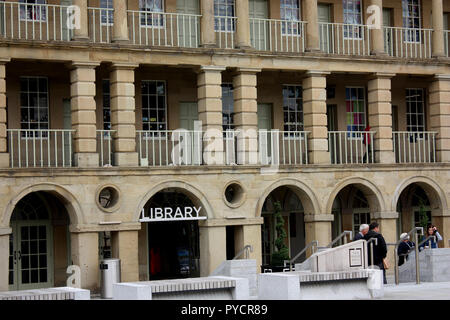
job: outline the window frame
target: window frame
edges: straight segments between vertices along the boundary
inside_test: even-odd
[[[362,30],[363,20],[363,0],[343,0],[342,5],[343,3],[343,39],[348,40],[364,40],[364,31]],[[352,21],[359,16],[359,23],[346,22],[346,18],[351,17],[349,16],[353,17]],[[360,1],[359,14],[356,11],[356,1]],[[350,12],[345,12],[350,10],[351,7],[352,11]],[[357,27],[357,30],[353,29]],[[351,14],[349,15],[346,14]]]
[[[100,22],[101,26],[113,26],[114,24],[114,13],[113,0],[100,0],[100,10],[101,8]],[[106,7],[102,6],[103,3],[106,3]]]
[[[421,31],[422,25],[422,12],[421,14],[422,6],[420,0],[402,0],[402,22],[404,30],[403,35],[403,43],[422,43],[422,38]],[[414,21],[417,19],[418,21],[418,27],[410,27],[404,25],[406,21]],[[411,11],[407,9],[414,6],[418,7],[418,16],[410,16]],[[411,31],[416,36],[411,41]],[[407,8],[405,10],[405,4],[406,4]],[[418,2],[416,4],[411,2]],[[407,14],[405,17],[405,12]],[[405,25],[410,25],[408,23]]]
[[[362,140],[364,135],[356,136],[354,132],[364,132],[367,125],[367,109],[366,88],[363,86],[346,86],[344,90],[351,89],[357,89],[357,99],[353,100],[350,92],[350,100],[347,100],[347,92],[345,92],[346,117],[346,127],[347,137],[352,140]],[[353,130],[353,128],[356,125],[352,122],[351,124],[347,123],[349,118],[348,113],[351,113],[350,119],[354,119],[354,114],[363,114],[362,118],[363,120],[363,124],[357,124],[358,127],[363,127],[362,130]],[[359,102],[363,101],[363,112],[357,111],[359,112],[353,112],[353,102]],[[359,91],[361,88],[363,91],[363,99],[364,100],[359,99]],[[347,102],[350,102],[350,111],[347,110]],[[348,130],[351,125],[352,130]]]
[[[232,83],[230,82],[223,82],[221,85],[222,97],[221,95],[222,109],[222,129],[224,137],[224,138],[228,138],[226,136],[226,131],[233,131],[235,130],[234,117],[235,112],[234,107],[234,88]],[[231,103],[231,108],[227,108],[232,110],[229,113],[225,112],[225,105],[227,102],[224,98],[224,88],[229,88],[229,90],[231,97],[226,97],[228,98],[232,98],[230,99]],[[225,124],[224,121],[224,116],[226,113],[229,117],[230,121],[230,123]]]
[[[23,79],[37,79],[37,92],[31,92],[28,85],[28,91],[24,92],[19,83],[19,104],[20,108],[19,112],[20,116],[20,130],[50,130],[50,122],[49,93],[49,84],[48,77],[44,76],[19,76],[19,82]],[[30,93],[36,93],[38,106],[34,107],[37,111],[39,117],[39,109],[47,109],[47,120],[48,121],[44,122],[39,119],[36,122],[39,128],[35,129],[29,128],[31,123],[29,117],[29,111],[28,114],[28,119],[26,122],[22,120],[22,109],[30,110],[30,101],[29,97]],[[39,95],[44,92],[39,91],[39,79],[46,79],[46,84],[47,90],[45,91],[46,97],[46,107],[41,107],[39,103]],[[29,136],[26,134],[21,136],[22,139],[48,139],[50,135],[46,132],[42,132],[42,134],[37,136]],[[22,94],[27,93],[27,106],[22,106]],[[40,128],[42,123],[47,123],[47,128]],[[23,124],[27,124],[28,128],[23,128]]]
[[[18,1],[19,7],[19,17],[20,21],[33,22],[38,22],[42,23],[43,22],[47,22],[47,0],[35,0],[33,1],[37,1],[34,3],[29,3],[28,0],[20,0]],[[38,12],[41,13],[38,18],[28,18],[29,14],[32,15],[33,11],[35,7],[37,7],[44,8]],[[36,2],[43,2],[41,3],[36,3]]]
[[[111,125],[112,127],[111,118],[111,103],[110,84],[110,80],[108,79],[102,79],[102,108],[103,130],[110,131],[111,131]],[[106,123],[107,125],[109,122],[109,129],[105,128],[105,115],[105,111],[109,111],[109,117],[110,121]],[[106,94],[104,89],[105,87],[105,83],[108,82],[108,91]],[[109,106],[105,107],[105,99],[107,96]],[[110,138],[110,135],[104,134],[105,138]]]
[[[287,21],[282,23],[281,31],[282,35],[290,36],[294,36],[301,37],[302,33],[302,29],[303,27],[301,23],[302,21],[301,0],[280,0],[280,20]],[[292,18],[295,11],[297,14],[298,18]],[[298,7],[292,7],[295,2]],[[289,17],[285,17],[287,12],[289,12]],[[288,27],[288,30],[285,28]]]
[[[139,0],[139,28],[162,29],[166,29],[165,9],[165,5],[164,0],[160,0],[161,8],[157,8],[155,12],[155,0]],[[152,1],[153,5],[151,7],[153,8],[147,8],[147,1]],[[149,24],[148,18],[148,14],[151,14],[150,17],[151,20]],[[146,5],[141,6],[142,2]],[[146,21],[143,24],[143,18]],[[155,13],[157,16],[156,18],[154,17]]]
[[[236,5],[235,0],[214,0],[214,31],[224,33],[232,33],[236,32]],[[220,11],[219,6],[225,6],[226,15],[219,15]],[[225,20],[225,23],[219,25],[218,22],[220,20]],[[231,23],[229,27],[227,22],[227,19],[231,19]],[[231,7],[231,15],[229,15],[229,7]],[[239,0],[237,1],[243,1]]]
[[[283,111],[283,133],[284,131],[283,138],[285,140],[304,140],[304,135],[300,134],[299,136],[292,135],[291,133],[298,132],[304,132],[304,120],[303,97],[303,86],[300,84],[282,84],[282,97],[283,103],[282,101]],[[292,123],[290,122],[285,122],[285,116],[286,108],[288,112],[287,117],[289,121],[289,103],[287,106],[285,103],[286,99],[296,99],[294,100],[300,99],[300,104],[296,106],[296,110],[294,112],[296,120],[299,112],[301,115],[302,122],[298,122],[296,121]],[[300,87],[301,96],[299,97],[295,94],[296,96],[294,98],[290,97],[284,97],[284,89],[289,87],[295,87],[293,88]],[[290,130],[289,128],[287,131],[285,126],[290,126],[293,125],[298,129],[298,126],[300,126],[302,130]],[[298,91],[294,89],[294,93]]]
[[[168,131],[167,111],[168,107],[167,94],[167,80],[141,80],[141,109],[142,113],[141,117],[142,125],[142,131],[146,132],[158,132],[157,136],[150,136],[144,133],[143,139],[148,140],[153,140],[166,139],[168,138],[166,134],[169,130]],[[158,121],[158,111],[160,111],[158,104],[158,97],[163,96],[156,94],[147,94],[142,92],[142,84],[145,82],[154,82],[156,83],[160,82],[164,84],[164,122],[155,121],[157,128],[160,124],[164,124],[165,129],[161,129],[151,130],[150,127],[151,123],[150,110],[155,109],[157,118]],[[143,100],[144,96],[156,96],[157,107],[155,108],[150,108],[150,106],[146,108],[148,112],[148,120],[144,122],[144,105]],[[148,130],[144,130],[144,124],[148,124],[149,128]]]
[[[423,134],[426,130],[426,115],[425,110],[426,106],[425,89],[423,88],[406,88],[405,96],[406,108],[406,131],[409,133],[414,133],[414,140],[420,140],[425,139],[425,135]],[[413,101],[409,101],[408,98],[412,94],[408,94],[408,90],[417,90],[421,91],[422,95],[422,100],[420,101],[417,100]],[[410,123],[410,119],[411,115],[415,115],[417,122],[414,126]],[[422,103],[422,113],[417,112],[417,107],[418,103]],[[411,103],[416,103],[416,112],[411,112]],[[422,127],[423,131],[417,130],[413,131],[409,130],[413,127],[418,128]],[[421,115],[422,119],[422,125],[418,125],[418,120]]]

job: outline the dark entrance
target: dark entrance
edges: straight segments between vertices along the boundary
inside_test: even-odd
[[[196,277],[200,276],[199,267],[199,230],[197,221],[168,221],[166,222],[152,222],[148,223],[148,248],[149,276],[150,280]],[[175,211],[176,208],[193,207],[194,205],[188,196],[182,193],[174,191],[164,191],[156,194],[146,205],[145,210],[152,208],[171,208]]]

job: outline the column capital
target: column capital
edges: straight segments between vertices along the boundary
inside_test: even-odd
[[[397,75],[394,73],[390,73],[376,72],[369,75],[369,77],[370,80],[381,78],[385,78],[386,79],[395,77]]]
[[[435,74],[433,78],[433,80],[448,81],[450,81],[450,74]]]
[[[315,76],[318,77],[323,77],[331,74],[331,72],[324,71],[310,70],[309,70],[304,73],[304,74],[309,77]]]
[[[220,66],[209,65],[205,66],[200,66],[196,71],[197,73],[208,72],[208,71],[215,72],[221,72],[226,70],[226,67],[224,66]]]
[[[243,68],[239,67],[234,69],[233,68],[233,73],[239,73],[254,74],[259,73],[263,70],[259,68]]]
[[[100,65],[100,62],[81,61],[73,61],[69,63],[68,66],[72,71],[72,69],[81,68],[94,68]]]
[[[334,215],[332,214],[305,214],[304,217],[304,222],[329,222],[334,221]]]
[[[4,235],[8,235],[12,233],[12,228],[8,227],[0,227],[0,236]]]
[[[6,64],[7,63],[11,61],[11,59],[9,58],[0,58],[0,65]]]
[[[133,70],[139,67],[139,63],[121,62],[112,62],[110,69],[115,70]]]
[[[371,219],[396,219],[399,217],[399,213],[394,211],[392,212],[379,212],[371,213]]]

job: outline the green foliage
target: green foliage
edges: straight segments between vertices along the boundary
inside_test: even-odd
[[[275,226],[277,237],[274,242],[276,250],[272,253],[271,262],[272,265],[283,265],[284,260],[289,260],[289,252],[288,248],[285,244],[285,239],[287,238],[287,234],[284,228],[284,220],[281,213],[281,205],[279,201],[274,203],[274,208]]]

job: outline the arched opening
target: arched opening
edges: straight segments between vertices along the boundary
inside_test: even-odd
[[[50,192],[38,191],[26,195],[16,203],[11,216],[10,222],[11,232],[9,246],[9,257],[8,282],[10,290],[20,290],[41,288],[66,285],[66,269],[71,263],[69,224],[70,220],[68,212],[60,199]]]
[[[368,191],[354,184],[350,184],[339,191],[333,202],[332,213],[334,216],[334,220],[332,226],[332,235],[334,239],[341,234],[345,230],[353,232],[353,236],[359,232],[360,224],[370,224],[371,220],[371,214],[375,209],[372,208],[368,199]],[[341,239],[336,245],[342,244],[344,239]]]
[[[179,188],[165,188],[152,196],[143,207],[145,217],[156,217],[157,213],[162,212],[171,212],[170,218],[158,219],[153,220],[149,219],[141,229],[139,233],[139,251],[140,279],[159,280],[163,279],[200,277],[200,260],[199,227],[198,222],[195,218],[197,212],[200,217],[206,216],[205,210],[198,199],[189,192]],[[186,216],[186,212],[191,213]],[[188,216],[193,215],[192,219]]]
[[[262,227],[262,265],[272,265],[271,256],[276,250],[275,241],[277,237],[275,212],[276,208],[275,203],[278,202],[281,208],[281,212],[284,222],[284,229],[287,235],[284,242],[288,249],[291,258],[298,254],[305,246],[305,235],[304,208],[299,196],[294,189],[287,186],[280,186],[272,191],[266,198],[262,207],[261,214],[264,220]],[[302,262],[306,256],[302,256],[295,262]]]

